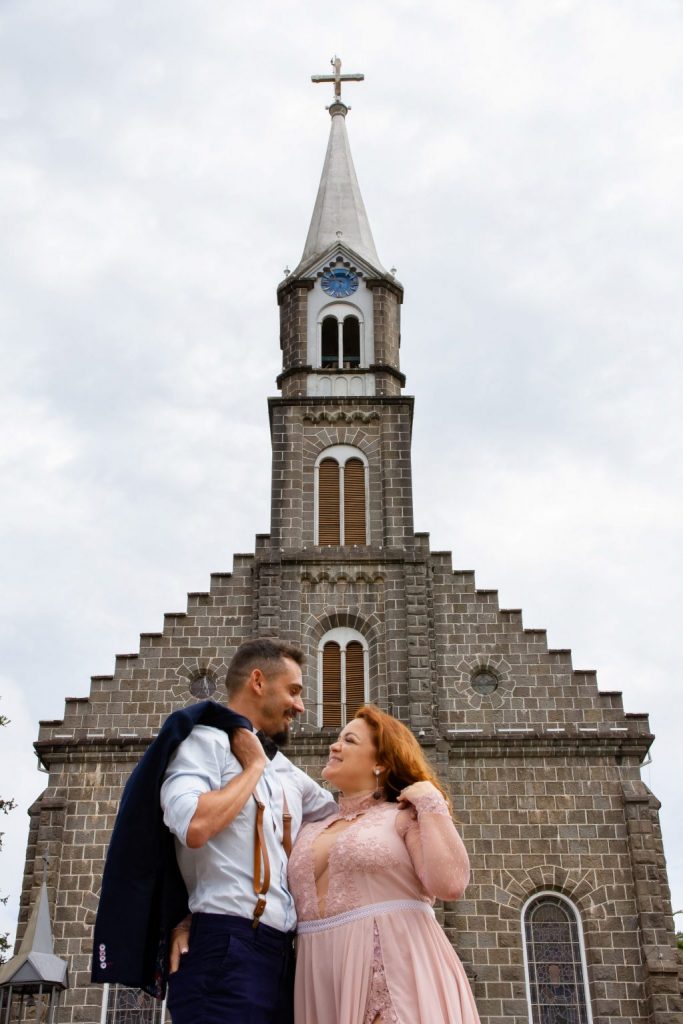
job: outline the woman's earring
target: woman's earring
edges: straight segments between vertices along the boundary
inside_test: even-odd
[[[377,800],[381,799],[382,795],[382,790],[380,786],[379,777],[381,773],[381,769],[374,769],[374,773],[376,781],[375,789],[373,793],[373,799]]]

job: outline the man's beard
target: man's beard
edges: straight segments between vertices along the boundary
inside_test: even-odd
[[[270,735],[269,737],[275,744],[279,748],[285,747],[288,743],[290,738],[290,730],[288,728]]]

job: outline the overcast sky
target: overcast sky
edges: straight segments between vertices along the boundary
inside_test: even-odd
[[[551,647],[572,647],[575,668],[596,668],[601,690],[623,690],[627,711],[648,711],[657,740],[643,778],[663,802],[662,823],[676,910],[683,907],[683,789],[680,782],[681,495],[681,366],[683,195],[683,6],[672,0],[400,0],[322,5],[268,0],[250,4],[209,0],[4,0],[0,6],[0,418],[1,710],[13,720],[0,736],[1,795],[17,797],[0,860],[0,892],[11,894],[0,928],[13,931],[26,841],[26,809],[45,784],[31,752],[39,718],[62,717],[64,697],[88,694],[90,674],[112,672],[114,653],[138,650],[138,632],[160,630],[164,611],[184,610],[187,590],[207,590],[210,572],[231,569],[233,552],[253,551],[254,535],[269,528],[270,453],[266,402],[279,368],[277,282],[301,257],[327,141],[331,89],[309,83],[336,52],[367,81],[346,87],[352,151],[380,257],[405,285],[402,361],[416,405],[413,451],[416,529],[431,531],[432,549],[452,549],[456,568],[475,568],[479,587],[499,589],[501,607],[522,607],[526,627],[546,627]]]

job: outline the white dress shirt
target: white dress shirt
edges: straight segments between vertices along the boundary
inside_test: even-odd
[[[253,886],[254,837],[257,805],[252,795],[231,824],[198,849],[186,847],[186,833],[201,794],[222,788],[243,769],[231,750],[228,733],[213,727],[198,724],[171,757],[161,790],[161,802],[165,823],[176,838],[176,854],[180,870],[188,890],[190,911],[229,914],[251,919],[257,899]],[[263,828],[271,869],[271,880],[261,921],[283,932],[294,930],[297,920],[292,897],[287,886],[287,858],[282,845],[283,809],[283,789],[292,818],[292,842],[296,837],[303,820],[318,820],[334,812],[337,807],[332,796],[279,752],[267,764],[254,792],[265,805]]]

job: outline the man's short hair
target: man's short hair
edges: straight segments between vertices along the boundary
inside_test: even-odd
[[[259,638],[244,642],[234,654],[228,667],[225,682],[228,698],[234,696],[244,685],[254,669],[259,668],[267,679],[282,669],[282,660],[288,658],[301,666],[304,661],[304,655],[300,648],[292,644],[273,639]]]

